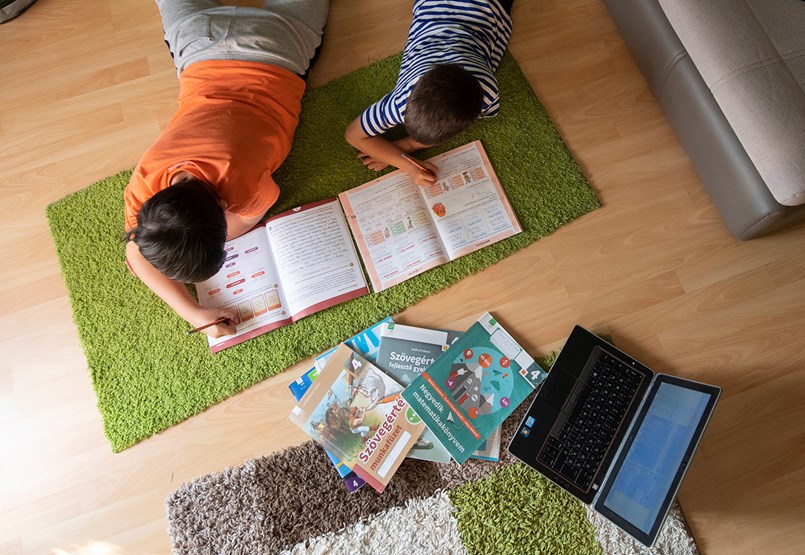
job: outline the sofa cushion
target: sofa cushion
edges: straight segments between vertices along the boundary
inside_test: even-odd
[[[747,153],[753,161],[775,199],[781,204],[791,206],[805,203],[805,2],[801,0],[659,0],[662,8]]]
[[[0,23],[4,23],[22,14],[35,0],[0,0]]]

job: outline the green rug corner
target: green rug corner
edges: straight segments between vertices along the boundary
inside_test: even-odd
[[[447,493],[454,507],[460,536],[469,555],[482,555],[492,553],[497,555],[552,554],[604,555],[593,528],[589,522],[582,504],[522,463],[517,463],[503,468],[480,480],[462,485]]]
[[[449,143],[421,154],[424,158],[480,138],[524,228],[521,234],[428,272],[388,290],[356,299],[211,356],[204,336],[185,337],[186,324],[129,273],[124,264],[123,225],[123,193],[130,171],[111,176],[48,206],[47,215],[104,424],[105,432],[115,453],[125,449],[318,352],[517,251],[580,216],[599,207],[599,201],[510,54],[505,55],[498,73],[502,102],[500,115],[475,125]],[[377,177],[356,159],[354,150],[342,139],[343,129],[361,110],[393,87],[401,57],[397,54],[310,91],[304,97],[302,116],[290,157],[274,175],[283,191],[271,214],[333,195]]]

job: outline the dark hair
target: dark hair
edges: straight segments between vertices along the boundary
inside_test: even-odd
[[[483,92],[477,79],[468,71],[454,64],[441,64],[435,66],[419,78],[408,100],[405,116],[405,127],[412,139],[427,145],[436,145],[451,138],[471,125],[481,114],[483,103]]]
[[[143,204],[137,216],[137,227],[128,232],[126,239],[136,243],[142,256],[158,270],[169,278],[187,283],[198,283],[211,277],[222,267],[225,257],[224,245],[226,240],[227,228],[225,214],[215,193],[203,182],[197,179],[190,179],[172,185],[154,195]]]

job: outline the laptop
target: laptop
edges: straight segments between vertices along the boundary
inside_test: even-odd
[[[588,505],[646,546],[653,546],[721,393],[718,387],[654,372],[614,346],[580,326],[575,326],[508,447],[509,452]]]

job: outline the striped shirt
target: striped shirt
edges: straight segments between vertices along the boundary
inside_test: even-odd
[[[497,115],[499,108],[498,88],[495,73],[508,43],[512,28],[511,18],[495,0],[416,0],[413,9],[413,17],[402,59],[397,83],[391,92],[367,108],[361,115],[362,129],[367,136],[376,136],[395,126],[403,123],[408,99],[418,79],[437,64],[454,64],[462,67],[478,79],[483,92],[483,103],[481,117],[491,117]]]

